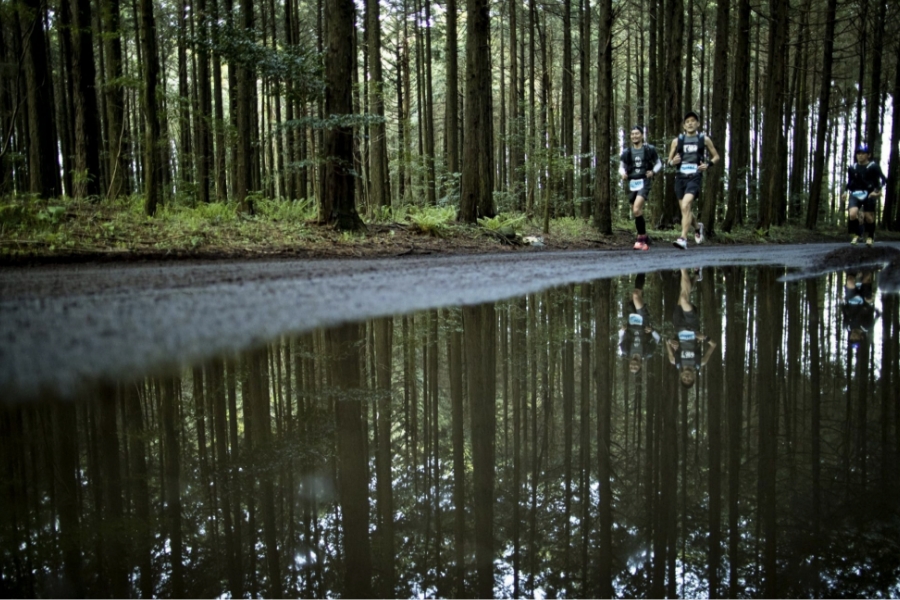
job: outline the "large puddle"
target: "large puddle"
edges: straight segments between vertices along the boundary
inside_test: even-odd
[[[900,596],[900,344],[897,296],[878,291],[878,272],[836,272],[815,279],[781,282],[785,269],[732,267],[666,271],[566,286],[501,302],[372,320],[291,338],[158,377],[105,385],[76,402],[18,404],[0,408],[0,564],[3,596],[174,597],[484,597],[715,596],[746,597]]]

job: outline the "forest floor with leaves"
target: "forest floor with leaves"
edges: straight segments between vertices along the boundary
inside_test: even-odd
[[[52,264],[93,261],[112,262],[191,259],[204,260],[271,258],[352,258],[536,252],[551,250],[620,250],[630,248],[635,237],[633,221],[623,216],[614,219],[612,235],[600,235],[588,220],[572,217],[551,218],[548,232],[544,232],[541,221],[519,214],[502,214],[473,226],[457,224],[453,208],[405,209],[378,218],[369,216],[364,233],[339,232],[328,226],[315,224],[314,208],[310,202],[257,201],[255,216],[239,215],[232,205],[212,204],[198,207],[166,206],[153,218],[144,215],[138,198],[122,202],[26,199],[0,200],[0,264]],[[780,244],[848,241],[843,229],[826,223],[814,231],[796,226],[773,227],[764,235],[744,225],[729,233],[718,232],[707,244]],[[661,230],[650,227],[651,253],[654,244],[669,247],[679,233],[674,227]],[[900,241],[900,233],[878,231],[877,240]]]

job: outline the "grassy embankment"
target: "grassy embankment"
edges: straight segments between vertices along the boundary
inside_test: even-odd
[[[140,196],[108,202],[66,199],[41,200],[25,197],[0,199],[0,261],[15,261],[25,258],[48,259],[79,256],[104,256],[114,258],[301,255],[311,256],[355,256],[417,253],[488,252],[517,246],[525,236],[538,236],[547,248],[615,248],[631,246],[634,234],[633,222],[617,213],[612,236],[600,236],[591,225],[579,218],[551,219],[549,234],[542,233],[540,219],[529,220],[522,214],[502,214],[491,220],[482,220],[477,228],[457,224],[451,207],[422,209],[408,206],[395,211],[389,219],[386,215],[365,217],[369,231],[359,234],[339,233],[327,227],[315,225],[315,207],[311,201],[288,202],[260,199],[255,202],[255,216],[239,214],[234,205],[213,204],[191,207],[174,204],[162,205],[156,217],[145,217]],[[729,234],[719,233],[713,243],[733,244],[844,241],[847,237],[835,227],[824,225],[815,233],[796,226],[774,227],[764,237],[747,227],[741,227]],[[658,243],[668,243],[676,237],[676,230],[651,231],[651,237]],[[897,233],[879,232],[879,239],[900,239]]]

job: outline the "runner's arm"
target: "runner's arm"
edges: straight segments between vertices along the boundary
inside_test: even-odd
[[[704,136],[705,146],[709,153],[710,157],[710,163],[714,165],[720,161],[720,156],[717,151],[713,142],[708,136]]]
[[[667,163],[668,164],[673,166],[678,164],[681,160],[680,156],[677,156],[676,154],[678,142],[678,138],[676,138],[671,142],[668,156]],[[678,158],[678,162],[674,162],[676,157]]]

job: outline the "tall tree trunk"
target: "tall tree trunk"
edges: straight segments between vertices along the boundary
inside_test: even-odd
[[[22,29],[28,124],[28,161],[29,191],[44,199],[58,196],[62,193],[59,175],[59,164],[56,148],[56,132],[53,105],[51,69],[48,61],[46,39],[43,25],[44,15],[39,0],[28,0],[25,5],[27,8],[19,22]],[[0,142],[0,149],[3,149],[7,141],[4,137]],[[5,118],[2,123],[5,130],[7,123]]]
[[[719,0],[717,4],[713,89],[711,128],[711,138],[723,151],[727,132],[728,114],[728,56],[730,33],[730,16],[731,0]],[[707,172],[704,193],[701,197],[700,221],[704,223],[706,236],[715,237],[715,225],[718,203],[721,196],[725,162],[723,157],[718,166]]]
[[[735,225],[743,223],[744,213],[748,195],[748,173],[750,161],[749,152],[749,133],[750,121],[749,100],[747,92],[750,82],[750,0],[737,0],[738,15],[733,72],[731,99],[731,134],[729,148],[730,159],[729,164],[729,185],[728,202],[725,219],[723,223],[723,231],[730,232]]]
[[[75,113],[75,167],[78,172],[75,197],[98,196],[101,190],[100,148],[101,142],[100,121],[96,85],[96,71],[94,58],[92,25],[90,0],[72,0],[72,26],[70,30],[72,37],[73,82]]]
[[[197,80],[196,84],[198,110],[195,116],[196,145],[195,158],[197,178],[197,199],[202,205],[211,202],[210,192],[212,182],[210,173],[212,144],[212,135],[210,126],[213,122],[212,95],[210,76],[210,57],[205,44],[201,43],[197,49]],[[199,21],[199,36],[203,43],[209,40],[210,26],[210,16],[207,12],[206,0],[197,0],[196,10]]]
[[[612,233],[611,193],[610,186],[610,158],[611,138],[610,123],[613,102],[612,71],[613,62],[612,58],[613,46],[612,39],[613,9],[611,0],[601,0],[599,7],[598,48],[598,82],[597,105],[594,124],[595,130],[596,156],[594,190],[594,207],[593,224],[601,234],[608,235]]]
[[[371,182],[369,190],[370,207],[391,206],[390,181],[388,167],[386,128],[384,122],[378,122],[384,115],[384,82],[381,58],[381,31],[380,6],[378,0],[367,0],[367,24],[369,68],[371,75],[370,88],[370,112],[376,116],[376,121],[370,125],[370,134],[369,173]]]
[[[900,192],[900,119],[894,118],[892,121],[889,164],[882,221],[883,225],[892,230],[900,230],[900,212],[897,208],[900,203],[898,196]],[[895,78],[893,94],[893,98],[900,98],[900,68],[895,67]],[[895,53],[895,64],[900,65],[900,40],[897,41]]]
[[[480,217],[494,217],[493,191],[494,187],[492,90],[490,60],[490,20],[488,0],[466,0],[467,16],[466,51],[466,89],[464,109],[464,155],[461,185],[459,221],[474,225]]]
[[[663,88],[662,94],[667,137],[670,140],[680,134],[683,129],[683,80],[682,71],[683,67],[684,5],[683,0],[666,0],[666,38],[662,48],[666,61],[660,61],[660,67],[665,64]],[[669,223],[680,222],[680,211],[675,194],[671,176],[669,176],[661,199],[663,203],[660,212],[662,222],[668,227]]]
[[[869,143],[874,155],[880,158],[882,141],[881,132],[881,122],[880,118],[882,105],[882,71],[884,48],[884,38],[887,15],[887,0],[878,0],[878,14],[874,24],[874,36],[871,54],[871,63],[872,67],[871,84],[868,95],[867,106],[866,132],[865,140]]]
[[[794,117],[794,147],[789,189],[789,217],[793,220],[799,220],[802,213],[802,203],[806,182],[806,166],[808,158],[809,128],[809,79],[808,75],[809,57],[809,17],[811,9],[811,0],[806,0],[802,9],[794,69],[797,82],[795,96]]]
[[[460,172],[459,117],[458,46],[458,8],[456,0],[447,0],[446,17],[445,67],[446,71],[446,113],[445,126],[447,170],[451,177],[451,181],[455,181],[454,174]]]
[[[819,108],[815,150],[813,156],[813,175],[806,219],[806,228],[815,229],[819,213],[825,177],[825,145],[829,122],[830,97],[832,84],[832,68],[837,0],[828,0],[827,9],[825,19],[826,27],[823,42],[824,46],[822,63],[821,86],[819,97]]]
[[[235,125],[237,141],[235,146],[236,152],[234,168],[234,199],[239,205],[241,212],[253,215],[255,208],[249,195],[253,188],[253,137],[254,123],[253,116],[255,112],[253,103],[256,78],[249,61],[239,61],[236,67],[236,110]],[[252,35],[254,30],[254,6],[252,0],[240,0],[241,27],[247,35]],[[349,34],[342,41],[343,46],[350,46],[346,41],[352,39]],[[348,47],[342,51],[350,52]]]
[[[144,192],[145,196],[144,207],[145,213],[150,216],[155,215],[162,194],[160,173],[161,169],[159,148],[160,140],[160,125],[158,112],[157,89],[159,81],[159,64],[156,41],[157,37],[152,0],[140,0],[141,43],[143,54],[144,102],[145,123],[144,144]]]
[[[581,0],[580,23],[580,45],[579,49],[580,71],[580,110],[581,142],[580,151],[581,155],[579,180],[580,184],[579,199],[581,210],[581,217],[586,220],[590,217],[591,209],[590,195],[591,169],[590,153],[591,109],[590,83],[591,79],[590,59],[591,35],[590,22],[591,8],[589,0]]]
[[[573,195],[574,189],[574,172],[571,164],[574,151],[574,72],[572,50],[571,0],[564,0],[563,33],[563,66],[562,81],[561,138],[564,169],[564,193],[562,215],[574,215]]]
[[[340,230],[358,230],[366,227],[357,212],[354,189],[353,152],[353,128],[346,125],[333,125],[326,131],[323,148],[324,168],[322,203],[319,219],[333,225]],[[352,45],[347,43],[354,35],[353,18],[354,6],[352,0],[336,0],[327,4],[325,13],[328,42],[325,57],[325,70],[326,86],[324,110],[326,114],[341,117],[352,114],[352,71],[354,60]]]

